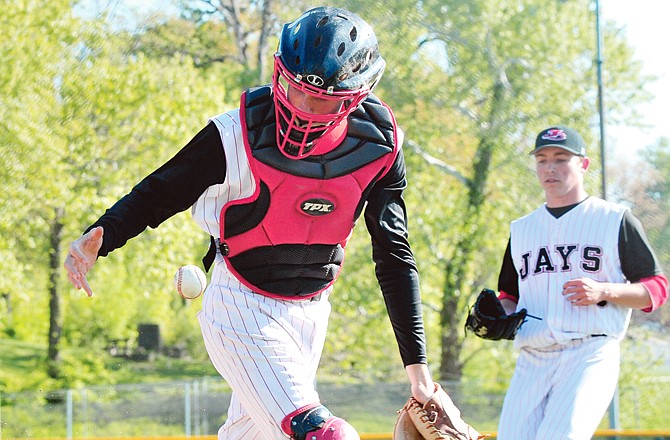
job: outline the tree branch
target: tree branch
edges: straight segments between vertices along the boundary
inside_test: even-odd
[[[427,163],[456,178],[460,182],[467,186],[470,186],[470,180],[459,172],[456,168],[433,156],[424,150],[415,142],[410,140],[405,140],[405,145],[409,146],[411,150],[420,155]]]

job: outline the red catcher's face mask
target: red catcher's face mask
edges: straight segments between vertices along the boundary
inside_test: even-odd
[[[354,91],[342,91],[324,90],[307,83],[303,77],[294,75],[286,70],[280,58],[275,54],[273,81],[273,96],[275,106],[277,133],[277,144],[281,152],[286,156],[293,159],[299,159],[318,153],[319,148],[315,148],[318,140],[336,128],[347,116],[353,112],[369,93],[369,89],[362,89]]]

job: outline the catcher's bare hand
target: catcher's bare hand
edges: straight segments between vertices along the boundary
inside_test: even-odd
[[[102,245],[104,231],[102,227],[96,227],[72,242],[69,247],[69,250],[64,262],[64,266],[67,272],[68,279],[76,289],[84,289],[89,297],[94,294],[88,282],[86,275],[95,263],[98,256],[98,252]]]

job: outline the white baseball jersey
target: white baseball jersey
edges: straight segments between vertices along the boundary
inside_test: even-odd
[[[279,426],[284,416],[320,400],[314,385],[318,365],[325,341],[328,318],[330,313],[329,288],[315,300],[278,300],[255,293],[245,286],[230,273],[221,254],[217,251],[210,284],[204,294],[202,309],[198,315],[207,351],[216,369],[232,388],[233,394],[226,422],[219,431],[219,439],[234,440],[250,439],[271,440],[287,438]],[[220,132],[227,163],[224,183],[209,187],[192,207],[192,215],[197,224],[213,237],[220,238],[220,210],[226,202],[251,196],[255,189],[255,182],[245,153],[238,109],[211,118]]]
[[[511,223],[511,255],[519,276],[519,301],[516,309],[526,308],[529,314],[541,319],[528,318],[519,331],[514,342],[517,348],[528,346],[538,348],[567,342],[592,335],[605,335],[620,340],[624,337],[631,315],[631,309],[610,303],[603,306],[582,307],[573,305],[562,295],[563,284],[569,280],[582,277],[590,278],[601,282],[625,283],[619,258],[618,241],[620,226],[626,208],[594,197],[590,197],[557,219],[551,215],[544,206]]]
[[[511,224],[510,251],[518,276],[519,298],[517,309],[526,308],[529,314],[538,318],[528,317],[515,337],[514,345],[520,349],[514,374],[505,398],[498,428],[498,439],[506,440],[589,440],[596,429],[614,393],[619,372],[620,354],[619,341],[623,338],[630,319],[631,309],[610,303],[600,306],[575,306],[562,295],[563,283],[582,276],[602,282],[625,282],[619,258],[619,232],[626,208],[591,196],[556,219],[544,206]]]
[[[250,167],[244,145],[239,109],[235,109],[210,119],[219,129],[226,159],[226,176],[223,183],[211,186],[204,192],[192,207],[192,216],[198,225],[214,238],[220,238],[220,223],[219,218],[222,207],[230,201],[249,197],[254,193],[256,185]]]

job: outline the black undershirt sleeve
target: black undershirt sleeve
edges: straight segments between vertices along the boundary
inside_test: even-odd
[[[185,146],[172,158],[141,181],[127,194],[106,211],[87,231],[97,226],[104,227],[103,243],[98,256],[106,256],[109,252],[121,247],[130,239],[138,235],[148,227],[155,228],[170,217],[189,208],[209,186],[223,182],[226,171],[226,164],[220,135],[214,123],[209,123]]]
[[[375,272],[382,291],[389,317],[399,348],[402,361],[404,365],[427,362],[418,273],[414,257],[408,239],[406,208],[402,195],[406,185],[404,157],[401,149],[390,171],[375,184],[369,196],[365,214],[365,222],[371,237],[373,258],[375,265]]]
[[[654,253],[649,243],[641,223],[630,211],[626,211],[623,217],[619,235],[619,253],[623,273],[628,281],[633,283],[637,282],[641,279],[661,274],[662,270]]]
[[[518,275],[511,256],[510,239],[508,241],[499,275],[498,286],[498,290],[504,292],[517,298],[519,298],[518,280]]]

